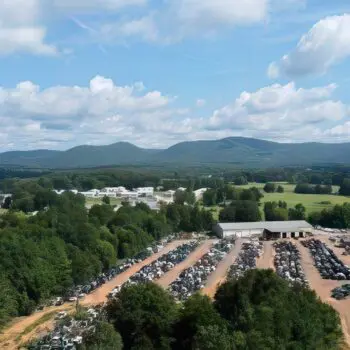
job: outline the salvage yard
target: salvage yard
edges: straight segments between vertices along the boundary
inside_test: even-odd
[[[227,272],[234,261],[237,257],[241,249],[244,240],[240,239],[237,239],[234,246],[224,259],[219,263],[215,271],[209,275],[205,286],[202,290],[202,293],[207,295],[210,297],[214,297],[216,291],[219,285],[223,283],[226,279]]]
[[[174,267],[173,269],[164,275],[159,279],[155,282],[164,288],[166,288],[177,278],[178,278],[182,271],[188,268],[197,262],[201,257],[207,253],[212,246],[218,240],[206,240],[182,262]]]
[[[224,282],[228,276],[240,276],[247,270],[253,268],[265,269],[270,268],[277,271],[280,276],[290,281],[297,279],[303,281],[304,275],[311,288],[315,290],[322,300],[333,306],[340,314],[346,341],[350,345],[350,298],[343,300],[336,300],[330,297],[332,289],[345,283],[346,281],[322,279],[320,274],[314,265],[314,261],[308,248],[303,245],[301,240],[281,240],[277,243],[270,241],[261,242],[244,239],[237,239],[233,245],[230,241],[215,239],[208,239],[195,244],[193,240],[186,240],[182,239],[169,242],[159,251],[141,261],[137,262],[85,296],[79,303],[84,306],[92,306],[106,303],[108,294],[118,286],[128,283],[141,283],[148,279],[167,289],[179,300],[186,300],[188,296],[197,291],[207,295],[212,298],[220,284]],[[57,312],[64,310],[68,312],[74,310],[74,303],[64,303],[63,305],[48,307],[29,316],[20,318],[14,321],[12,325],[0,335],[0,349],[15,349],[29,328],[30,335],[34,335],[51,324],[46,316],[53,315]],[[342,255],[343,249],[334,247],[326,235],[316,237],[334,251],[335,255],[347,266],[350,262],[350,257]],[[45,327],[39,323],[41,319],[45,319]]]

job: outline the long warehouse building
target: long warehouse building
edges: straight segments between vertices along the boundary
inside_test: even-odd
[[[268,221],[254,222],[228,223],[219,223],[214,226],[213,230],[221,238],[227,237],[235,235],[237,237],[244,237],[259,236],[266,240],[273,239],[286,238],[303,237],[313,233],[313,226],[303,220],[299,221],[274,221],[266,222]]]

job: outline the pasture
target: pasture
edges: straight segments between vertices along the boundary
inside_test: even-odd
[[[287,202],[288,208],[293,207],[298,203],[302,203],[305,207],[308,213],[316,211],[320,211],[327,208],[330,208],[337,204],[342,204],[345,202],[350,202],[350,197],[346,197],[337,195],[339,188],[338,186],[333,186],[333,194],[326,195],[310,194],[298,194],[294,193],[295,185],[286,183],[276,183],[276,185],[282,185],[284,189],[284,193],[265,193],[263,190],[264,184],[258,183],[249,183],[248,185],[240,186],[234,186],[240,188],[249,188],[254,186],[260,189],[264,196],[261,200],[263,210],[263,203],[271,201],[283,201]],[[330,202],[330,204],[323,204],[323,202]]]

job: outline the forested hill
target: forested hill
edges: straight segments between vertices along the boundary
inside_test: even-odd
[[[329,144],[325,143],[280,143],[250,138],[232,137],[219,140],[203,141],[192,141],[179,143],[166,149],[153,150],[140,148],[130,143],[120,142],[104,146],[80,146],[64,151],[54,151],[44,150],[7,152],[0,154],[0,166],[8,166],[12,165],[30,167],[55,168],[83,168],[127,164],[131,165],[142,164],[158,164],[162,163],[177,164],[231,164],[239,166],[267,167],[292,165],[345,164],[350,164],[350,143]]]

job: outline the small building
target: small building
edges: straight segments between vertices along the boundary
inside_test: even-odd
[[[219,223],[214,226],[213,231],[221,238],[232,236],[241,237],[246,237],[259,236],[266,240],[284,238],[304,237],[309,234],[313,234],[313,226],[303,220],[298,221],[270,221],[252,222],[230,223]]]
[[[134,192],[137,192],[140,197],[144,196],[145,197],[152,197],[154,193],[154,188],[152,187],[140,187],[135,189],[134,188]]]

